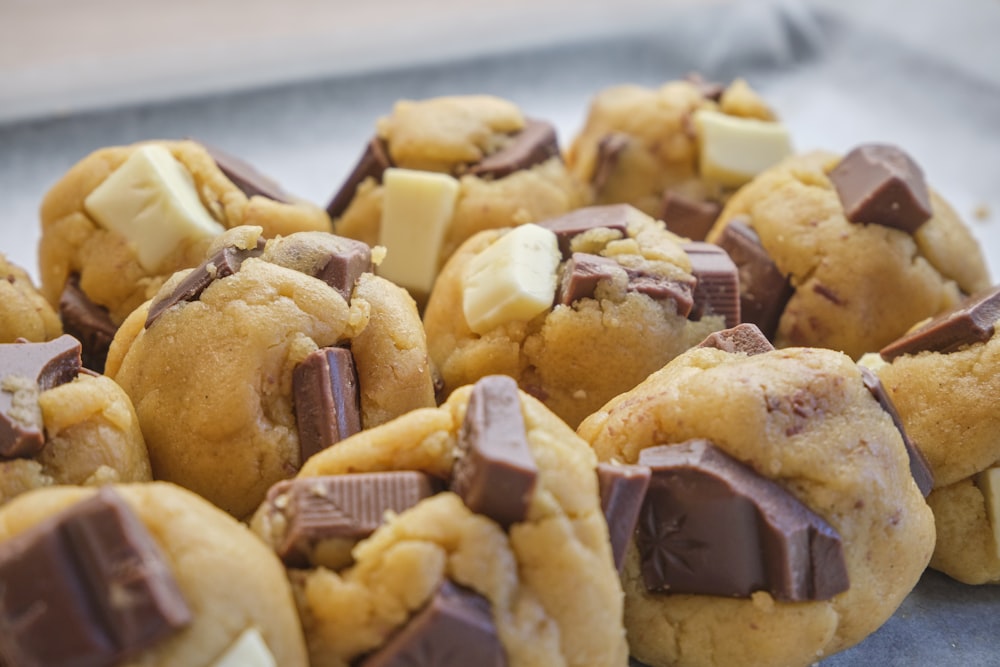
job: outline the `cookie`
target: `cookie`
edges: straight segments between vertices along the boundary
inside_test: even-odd
[[[100,149],[77,163],[49,191],[42,202],[39,259],[42,292],[51,304],[59,307],[68,327],[94,329],[93,335],[77,334],[86,344],[92,339],[109,343],[114,331],[132,310],[154,295],[164,281],[176,271],[198,265],[212,240],[227,229],[242,225],[259,225],[267,237],[299,231],[330,230],[330,221],[322,210],[305,202],[288,200],[272,187],[253,187],[254,175],[236,160],[192,141],[157,141]],[[86,352],[103,360],[107,348]]]
[[[595,204],[628,203],[665,222],[670,230],[691,240],[703,240],[731,191],[790,153],[788,133],[765,103],[742,79],[725,86],[706,82],[695,75],[686,80],[672,81],[654,89],[625,84],[600,91],[591,103],[584,126],[569,147],[566,158],[573,175],[589,185]]]
[[[133,406],[124,391],[109,378],[81,371],[80,342],[68,335],[63,335],[49,342],[0,344],[0,504],[32,489],[56,485],[98,485],[123,482],[142,482],[151,480],[149,459]]]
[[[239,523],[195,495],[165,482],[145,484],[105,486],[98,490],[68,487],[39,490],[22,496],[0,509],[0,580],[6,584],[0,606],[0,623],[9,630],[0,634],[0,654],[9,665],[71,665],[168,664],[194,667],[271,666],[306,667],[307,661],[303,639],[287,581],[277,558]]]
[[[635,389],[616,398],[582,423],[577,432],[593,446],[598,458],[650,466],[653,475],[624,564],[625,620],[632,656],[650,665],[805,666],[857,643],[887,620],[920,578],[934,548],[933,517],[911,473],[908,453],[892,420],[868,390],[856,365],[843,354],[814,347],[766,351],[755,341],[745,348],[742,335],[685,352]]]
[[[379,119],[375,136],[367,143],[363,155],[327,208],[338,234],[388,248],[386,260],[379,266],[379,274],[408,289],[421,304],[426,300],[438,271],[460,244],[479,231],[507,227],[556,216],[585,204],[585,189],[568,173],[561,157],[554,127],[546,122],[525,117],[517,106],[503,99],[479,95],[398,101],[391,115]]]
[[[731,198],[707,240],[724,247],[739,267],[743,320],[757,324],[777,347],[814,346],[842,351],[855,359],[890,343],[919,321],[952,307],[965,295],[988,286],[989,279],[982,252],[972,235],[948,204],[927,186],[918,166],[898,147],[862,146],[843,157],[821,152],[796,156],[763,173]]]
[[[197,492],[239,518],[254,511],[273,482],[292,476],[310,455],[351,432],[380,424],[412,409],[434,405],[433,384],[424,335],[414,303],[403,290],[371,273],[372,255],[365,244],[319,232],[302,232],[264,242],[258,227],[240,227],[224,234],[198,268],[173,275],[153,300],[137,309],[124,323],[112,343],[106,370],[132,398],[149,451],[154,478],[174,482]]]
[[[6,280],[0,280],[0,344],[13,343],[19,339],[35,342],[42,342],[56,338],[63,332],[62,325],[56,312],[36,288],[28,274],[20,267],[8,261],[4,255],[0,254],[0,275]]]
[[[482,231],[464,244],[444,267],[423,316],[430,354],[442,376],[444,393],[491,374],[506,374],[572,426],[616,395],[630,389],[682,351],[700,342],[707,334],[739,322],[736,269],[722,251],[704,244],[686,247],[660,223],[627,204],[584,208],[560,217],[507,230]]]
[[[1000,583],[1000,506],[996,505],[1000,489],[1000,443],[995,435],[1000,428],[996,397],[1000,391],[1000,338],[995,331],[995,324],[1000,318],[1000,289],[994,287],[966,299],[958,307],[921,325],[881,350],[881,355],[867,355],[862,361],[872,367],[899,414],[908,435],[923,452],[933,474],[934,488],[927,500],[934,512],[938,536],[931,566],[966,584]]]
[[[254,530],[286,559],[314,666],[399,664],[468,665],[554,665],[581,666],[625,665],[627,653],[621,621],[621,596],[599,494],[594,453],[559,419],[505,376],[492,376],[455,391],[440,408],[414,411],[382,426],[361,433],[311,458],[293,481],[276,484],[251,524]]]

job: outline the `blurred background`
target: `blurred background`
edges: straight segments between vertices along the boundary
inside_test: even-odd
[[[582,124],[591,96],[603,87],[625,82],[653,86],[694,71],[721,82],[745,76],[789,125],[797,148],[843,150],[873,140],[897,143],[918,159],[932,184],[954,204],[988,249],[995,275],[1000,268],[1000,238],[995,220],[1000,211],[1000,0],[615,0],[510,0],[492,4],[454,1],[232,0],[0,0],[0,222],[5,232],[2,250],[34,272],[38,204],[47,189],[73,164],[95,148],[153,138],[197,137],[243,157],[302,197],[324,205],[354,163],[378,116],[388,113],[396,99],[462,93],[493,93],[515,101],[529,114],[554,121],[565,145]]]

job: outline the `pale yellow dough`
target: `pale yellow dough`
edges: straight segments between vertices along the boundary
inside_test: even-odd
[[[142,305],[123,324],[112,343],[106,370],[132,398],[149,451],[154,478],[175,482],[202,495],[237,517],[244,518],[257,508],[271,484],[294,475],[301,463],[292,392],[292,374],[296,365],[315,349],[350,342],[359,378],[362,428],[372,427],[415,408],[434,405],[433,381],[422,327],[413,301],[403,290],[369,273],[361,275],[349,304],[331,286],[307,274],[268,262],[269,253],[285,241],[300,241],[299,234],[272,240],[261,258],[247,259],[236,274],[213,282],[197,300],[169,307],[151,327],[144,329],[149,303]],[[178,272],[163,286],[160,295],[167,295],[188,272]],[[229,234],[244,234],[244,227]]]
[[[191,624],[137,656],[121,663],[121,667],[150,667],[156,665],[183,665],[187,667],[211,667],[245,629],[257,628],[279,666],[286,667],[308,667],[308,661],[290,590],[280,563],[269,550],[242,525],[195,495],[171,484],[149,483],[114,487],[146,527],[161,550],[193,615]],[[56,487],[27,493],[0,509],[0,542],[13,537],[96,492],[86,488]]]
[[[580,181],[589,184],[596,204],[628,203],[653,216],[659,216],[665,191],[674,191],[697,200],[722,200],[726,194],[718,185],[706,182],[699,175],[698,133],[692,115],[700,109],[714,109],[733,116],[770,121],[775,120],[774,113],[744,81],[737,80],[727,87],[718,103],[705,98],[697,86],[688,81],[672,81],[654,89],[633,85],[620,85],[600,91],[592,101],[584,126],[567,150],[566,159],[571,171]],[[615,167],[606,176],[605,183],[594,183],[600,142],[612,133],[628,139],[628,145],[618,157]]]
[[[143,143],[99,149],[77,163],[52,187],[43,200],[40,213],[42,230],[39,248],[39,260],[42,293],[55,306],[70,275],[79,273],[81,289],[93,303],[107,308],[113,323],[120,324],[130,312],[155,294],[163,282],[176,271],[195,266],[201,261],[211,239],[178,247],[153,272],[143,269],[132,246],[120,235],[102,227],[86,213],[83,201]],[[214,219],[227,229],[242,225],[261,226],[267,238],[302,231],[330,231],[331,222],[323,210],[304,202],[285,204],[259,196],[249,198],[228,180],[205,149],[193,141],[150,141],[165,147],[191,174],[202,203]]]
[[[306,634],[312,667],[346,667],[354,658],[379,646],[417,611],[446,577],[488,597],[510,667],[625,667],[627,652],[621,621],[622,599],[600,504],[593,452],[572,431],[540,403],[522,392],[521,403],[528,443],[540,472],[526,521],[514,524],[506,534],[496,522],[468,510],[459,497],[449,492],[438,494],[394,517],[353,550],[355,565],[338,572],[320,568],[290,572]],[[455,391],[441,408],[418,410],[379,427],[361,433],[311,458],[299,473],[299,477],[393,470],[420,470],[447,480],[453,466],[459,431],[472,387]],[[262,509],[251,525],[268,542],[272,531],[269,515]]]
[[[20,267],[8,261],[4,255],[0,254],[0,344],[13,343],[20,337],[32,342],[44,342],[55,338],[62,334],[62,324],[55,310],[35,287],[29,275]]]
[[[673,300],[657,301],[645,295],[626,291],[624,285],[603,282],[593,298],[580,299],[569,306],[559,305],[531,319],[506,322],[480,335],[474,334],[463,316],[463,277],[472,259],[505,233],[499,229],[476,234],[459,249],[441,272],[425,311],[424,320],[430,354],[443,379],[445,393],[490,374],[504,374],[515,378],[522,389],[534,395],[572,427],[613,397],[632,388],[677,355],[724,326],[721,316],[707,316],[696,322],[678,315]],[[574,250],[612,257],[625,266],[646,265],[667,276],[689,280],[691,265],[676,236],[666,231],[662,224],[640,213],[630,223],[626,240],[607,229],[576,237]]]
[[[758,176],[730,199],[707,239],[715,242],[728,222],[741,217],[759,235],[761,244],[782,273],[789,277],[795,292],[782,311],[774,341],[775,347],[814,346],[839,350],[856,359],[895,340],[917,322],[956,305],[963,293],[971,293],[990,285],[983,255],[972,234],[943,199],[931,192],[933,215],[914,235],[878,224],[859,224],[848,221],[835,188],[827,175],[841,159],[831,153],[815,152],[790,158]]]
[[[804,667],[857,643],[884,623],[916,584],[933,551],[935,538],[932,514],[910,474],[907,454],[898,431],[862,382],[858,368],[846,356],[829,350],[796,348],[749,356],[700,347],[686,352],[631,392],[621,395],[582,423],[578,434],[591,443],[599,459],[635,462],[641,449],[702,437],[782,486],[836,529],[842,538],[850,589],[826,601],[779,602],[763,591],[745,599],[647,592],[639,570],[639,557],[633,541],[628,550],[622,582],[626,593],[626,626],[633,656],[655,667]]]
[[[145,482],[151,479],[150,464],[137,417],[130,400],[121,387],[107,377],[81,374],[73,381],[42,392],[38,398],[45,427],[46,443],[42,450],[32,458],[0,461],[0,505],[31,489],[55,485],[84,485],[97,486],[110,483]]]

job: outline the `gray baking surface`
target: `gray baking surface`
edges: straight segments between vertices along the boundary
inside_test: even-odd
[[[834,3],[808,4],[778,1],[679,9],[672,21],[652,26],[645,33],[563,44],[534,51],[294,84],[250,92],[0,125],[0,225],[4,231],[2,250],[36,275],[37,209],[44,192],[74,163],[98,147],[153,138],[196,137],[245,158],[301,196],[324,205],[357,158],[378,116],[389,112],[395,99],[469,93],[493,93],[515,101],[530,115],[555,122],[565,143],[581,125],[589,99],[600,88],[625,82],[652,86],[695,70],[719,81],[742,75],[764,94],[790,126],[798,149],[821,148],[844,151],[861,142],[877,140],[903,145],[924,168],[930,182],[951,201],[982,242],[995,277],[1000,267],[1000,125],[1000,47],[961,43],[963,33],[948,32],[952,41],[922,48],[914,34],[835,10]],[[822,661],[822,666],[1000,665],[1000,587],[968,587],[929,571],[889,622],[857,647]],[[925,25],[961,26],[962,4],[934,2],[912,4]],[[976,35],[1000,34],[1000,25],[982,26],[977,14],[966,19]],[[978,58],[963,66],[970,53]]]

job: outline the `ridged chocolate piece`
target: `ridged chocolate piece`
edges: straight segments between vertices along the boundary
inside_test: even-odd
[[[356,165],[337,193],[333,197],[327,207],[327,212],[331,219],[335,220],[341,216],[347,209],[354,197],[358,186],[368,178],[373,178],[376,182],[381,183],[382,175],[386,169],[394,166],[389,153],[388,147],[385,141],[376,136],[370,139]]]
[[[626,204],[615,204],[603,206],[593,206],[575,210],[561,216],[536,223],[556,234],[560,250],[564,259],[568,259],[571,254],[570,244],[574,237],[589,230],[599,228],[606,228],[618,231],[623,237],[627,237],[627,223],[632,207]]]
[[[508,144],[496,152],[469,166],[466,173],[485,179],[500,179],[518,171],[529,169],[560,154],[555,128],[549,123],[527,118],[524,128],[512,137]]]
[[[668,230],[678,235],[694,241],[703,241],[721,212],[721,206],[715,202],[707,201],[699,201],[668,190],[663,196],[660,219],[666,224]]]
[[[936,317],[880,350],[881,357],[888,362],[899,356],[927,351],[945,354],[956,351],[965,346],[988,341],[994,336],[996,322],[1000,319],[1000,286],[995,286],[969,297],[955,308]]]
[[[196,301],[208,286],[215,281],[228,277],[238,272],[242,264],[246,259],[259,256],[263,250],[265,242],[261,239],[254,249],[242,249],[232,246],[225,247],[190,272],[174,289],[169,296],[151,302],[144,328],[149,328],[168,309],[180,303]]]
[[[482,378],[473,386],[458,440],[460,454],[454,466],[451,484],[451,488],[473,512],[487,516],[505,527],[525,520],[535,488],[538,471],[526,439],[525,426],[516,382],[508,376],[493,375]]]
[[[900,416],[891,399],[885,391],[881,382],[875,374],[867,368],[859,366],[864,384],[880,405],[885,412],[889,415],[901,436],[908,455],[911,474],[925,499],[934,487],[934,478],[928,462],[920,449],[909,437]]]
[[[46,440],[38,402],[38,393],[74,380],[81,370],[81,345],[75,337],[65,334],[51,341],[42,343],[20,342],[0,345],[0,460],[23,457],[32,457],[43,448]]]
[[[106,486],[93,496],[75,504],[0,545],[0,580],[4,589],[0,601],[0,663],[21,667],[114,667],[172,635],[191,622],[192,615],[162,553],[144,525],[115,491]]]
[[[201,143],[226,177],[249,198],[255,196],[261,196],[282,203],[292,203],[293,197],[289,194],[274,180],[260,172],[247,162],[216,147]]]
[[[629,135],[622,133],[611,133],[601,138],[598,143],[595,168],[591,179],[591,183],[596,193],[600,193],[605,187],[617,168],[621,156],[631,142]]]
[[[640,511],[649,485],[651,473],[649,467],[619,464],[599,463],[597,471],[602,511],[606,519],[615,566],[621,571],[627,546],[635,531]]]
[[[286,527],[283,539],[276,547],[276,553],[288,567],[304,568],[317,565],[310,557],[317,545],[325,540],[338,539],[355,541],[368,537],[383,523],[387,511],[400,513],[440,491],[440,484],[429,475],[414,470],[298,478],[283,481],[272,486],[267,495],[266,506],[268,514],[282,514]]]
[[[641,559],[641,572],[648,591],[655,592],[747,597],[756,591],[766,591],[781,601],[827,600],[847,589],[849,585],[840,536],[834,528],[776,483],[760,475],[705,440],[693,440],[685,443],[647,448],[640,453],[639,464],[651,467],[652,476],[641,513],[636,539]]]
[[[92,302],[80,287],[78,274],[71,274],[68,279],[59,300],[59,312],[64,331],[78,339],[81,343],[82,349],[81,354],[83,366],[98,373],[103,373],[109,348],[118,327],[112,322],[107,309]]]
[[[613,279],[615,275],[625,274],[627,281],[626,290],[645,294],[656,300],[673,300],[676,306],[677,313],[683,317],[688,315],[693,305],[693,281],[687,282],[636,269],[623,267],[612,259],[585,253],[573,253],[563,268],[557,296],[557,303],[567,305],[583,298],[593,298],[598,283],[605,279]]]
[[[691,262],[691,272],[697,281],[694,287],[693,298],[693,306],[688,316],[692,320],[699,321],[703,316],[714,315],[723,316],[726,328],[734,327],[741,322],[741,305],[739,275],[736,266],[725,250],[713,244],[701,242],[684,243],[683,248]]]
[[[769,352],[775,349],[756,325],[749,323],[743,323],[735,327],[712,333],[696,347],[703,348],[714,348],[730,353],[743,353],[749,356]]]
[[[293,374],[293,389],[294,405],[300,450],[300,462],[304,463],[314,454],[335,444],[361,430],[360,396],[359,383],[352,353],[349,349],[341,347],[328,347],[314,351],[295,367]]]
[[[505,650],[498,637],[489,600],[471,590],[445,581],[429,603],[410,619],[408,623],[379,649],[358,663],[358,667],[504,667],[508,664]]]
[[[756,232],[743,219],[733,219],[724,229],[715,243],[728,253],[738,271],[741,321],[756,324],[768,339],[774,339],[783,310],[794,291],[788,279],[783,275],[762,245]]]
[[[866,144],[856,148],[846,155],[828,175],[836,190],[843,206],[846,216],[851,222],[877,224],[898,229],[912,234],[933,215],[928,188],[921,168],[904,152],[895,146],[878,144]]]

